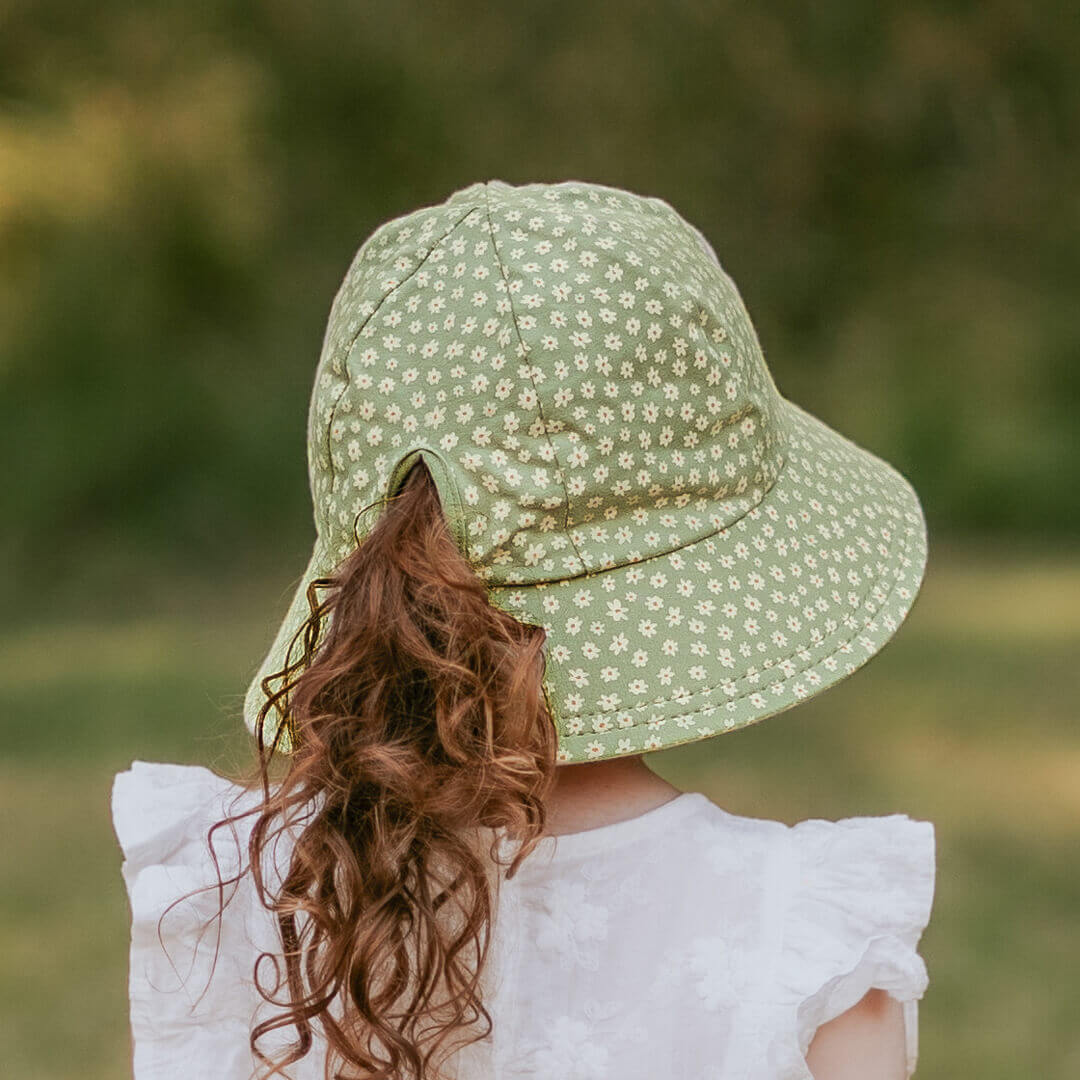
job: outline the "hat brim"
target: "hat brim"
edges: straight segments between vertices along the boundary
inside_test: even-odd
[[[254,736],[258,731],[258,714],[267,697],[262,686],[263,680],[283,670],[287,662],[294,663],[303,653],[304,643],[302,635],[294,641],[297,633],[308,619],[311,611],[308,595],[308,586],[313,580],[329,576],[337,561],[319,536],[316,540],[309,560],[270,648],[246,692],[244,703],[244,723]],[[288,726],[282,727],[285,717],[272,705],[267,715],[263,735],[264,746],[286,754],[291,753],[293,748]],[[273,690],[280,689],[281,681],[275,678],[271,684]]]
[[[663,749],[733,731],[778,714],[844,680],[883,648],[910,612],[924,577],[927,555],[926,522],[915,490],[896,469],[783,397],[780,421],[788,435],[787,456],[778,478],[757,507],[728,527],[683,547],[621,566],[546,584],[489,588],[490,602],[518,619],[549,631],[544,688],[559,737],[561,762],[597,760]],[[309,615],[308,583],[331,573],[337,561],[318,539],[274,642],[245,694],[244,721],[253,734],[264,697],[261,680],[283,669],[287,658],[295,661],[303,646],[292,640]],[[272,745],[281,717],[270,711],[263,745]],[[293,749],[285,729],[276,748],[286,754]],[[565,623],[568,613],[581,626],[572,633]]]
[[[558,728],[562,762],[610,758],[667,748],[743,728],[784,711],[842,681],[883,648],[910,611],[922,582],[927,558],[926,520],[914,489],[898,471],[787,399],[781,399],[781,422],[789,436],[786,460],[777,480],[754,510],[723,530],[681,548],[632,564],[540,586],[493,588],[491,602],[517,618],[550,631],[544,686]],[[580,631],[567,633],[566,614],[580,614]],[[601,656],[609,657],[606,682]]]

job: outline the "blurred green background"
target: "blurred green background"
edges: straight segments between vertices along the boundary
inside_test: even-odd
[[[932,981],[921,1011],[921,1080],[1070,1080],[1080,1074],[1080,673],[1080,469],[1076,417],[1080,394],[1080,92],[1075,5],[1062,2],[615,3],[205,3],[17,0],[0,5],[0,550],[0,737],[0,995],[4,1075],[12,1080],[101,1080],[127,1075],[126,906],[107,804],[111,776],[137,758],[235,766],[246,759],[239,703],[305,563],[313,537],[303,455],[307,400],[330,301],[358,245],[380,223],[479,179],[596,181],[662,197],[705,232],[745,296],[780,390],[904,471],[923,496],[931,528],[931,563],[922,596],[896,640],[857,677],[795,711],[739,734],[655,756],[656,770],[737,812],[789,819],[903,811],[936,822],[940,869],[934,917],[922,944]]]

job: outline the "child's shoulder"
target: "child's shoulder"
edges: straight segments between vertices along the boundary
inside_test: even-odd
[[[916,1004],[927,986],[928,972],[917,947],[931,914],[937,870],[934,824],[901,813],[828,819],[811,818],[788,824],[774,819],[734,814],[708,801],[698,808],[695,844],[699,867],[705,868],[705,888],[717,888],[722,879],[759,898],[756,914],[769,949],[770,995],[789,1003],[797,1018],[795,1032],[800,1055],[805,1053],[816,1028],[857,1003],[870,988],[884,989],[904,1005],[909,1074],[917,1057]],[[710,867],[721,872],[719,876],[707,873]]]
[[[895,858],[914,853],[923,859],[934,854],[935,832],[932,822],[913,818],[904,813],[853,816],[834,819],[806,818],[790,824],[776,818],[739,814],[726,809],[705,795],[695,795],[695,826],[700,833],[759,841],[786,848],[795,856],[801,855],[814,861],[847,861],[867,856]]]
[[[841,908],[843,917],[859,916],[864,923],[869,912],[896,913],[899,920],[909,924],[928,921],[934,889],[936,866],[936,837],[933,823],[901,813],[855,816],[836,819],[809,818],[789,824],[777,819],[733,813],[702,795],[684,833],[687,845],[706,862],[728,867],[758,865],[771,891],[784,893],[791,908]]]

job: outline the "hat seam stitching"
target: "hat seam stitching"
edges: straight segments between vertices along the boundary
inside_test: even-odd
[[[607,572],[645,563],[677,552],[712,538],[732,528],[765,502],[768,495],[779,481],[791,457],[782,453],[778,455],[779,466],[771,483],[764,487],[760,498],[726,523],[690,541],[622,563],[601,564],[578,575],[552,580],[521,584],[526,588],[529,584],[542,585],[559,584],[585,577],[598,576]],[[722,418],[715,427],[717,433],[753,414],[760,415],[761,411],[756,402],[751,401],[729,417]],[[729,497],[717,500],[708,496],[698,496],[709,501],[722,503],[735,501]],[[582,522],[575,526],[581,532],[597,520],[593,519],[587,522]],[[735,497],[744,500],[742,496]]]
[[[366,327],[390,297],[394,294],[424,266],[438,246],[460,226],[479,206],[474,204],[435,240],[411,270],[382,295],[371,311],[363,320],[344,348],[342,358],[344,384],[329,408],[325,431],[326,458],[329,464],[329,491],[332,496],[334,492],[334,483],[337,477],[331,445],[331,434],[337,411],[342,399],[350,388],[352,382],[348,364],[348,359],[356,343]],[[330,519],[326,518],[325,523],[330,530],[332,526]],[[373,233],[362,247],[375,237]]]
[[[670,696],[645,703],[639,703],[628,708],[573,715],[575,719],[592,719],[599,716],[616,715],[630,711],[638,711],[680,700],[685,701],[704,694],[712,694],[728,685],[737,685],[750,679],[767,676],[781,664],[797,656],[804,647],[776,660],[772,665],[757,672],[746,671],[732,679],[700,689],[682,698]],[[806,662],[805,666],[780,680],[786,682],[809,670],[834,655],[864,632],[895,592],[899,582],[899,572],[883,599],[868,615],[861,626],[829,652]],[[842,625],[818,643],[818,647],[827,644],[830,638],[844,629]],[[756,691],[750,691],[724,700],[735,703]],[[872,586],[860,596],[860,605],[873,590]],[[906,556],[911,546],[910,541],[904,545],[902,554]],[[691,715],[709,706],[702,706],[685,715]],[[639,723],[630,727],[640,727]]]
[[[504,590],[510,593],[523,589],[544,588],[564,584],[568,582],[600,577],[611,572],[627,569],[634,566],[643,566],[657,559],[666,557],[719,536],[731,530],[763,504],[769,493],[778,482],[787,466],[790,456],[781,456],[779,468],[771,484],[765,489],[760,499],[726,524],[716,527],[710,532],[661,551],[652,552],[636,559],[618,563],[598,565],[579,573],[560,578],[518,582],[496,582],[486,578],[489,588]]]
[[[764,675],[775,669],[777,665],[798,655],[799,649],[787,656],[777,659],[772,666],[759,672],[746,672],[730,680],[697,690],[682,698],[670,696],[643,703],[638,703],[627,708],[600,711],[591,713],[576,713],[566,719],[582,720],[647,709],[674,701],[687,700],[700,695],[714,693],[725,685],[736,685],[754,677]],[[905,559],[910,553],[916,532],[909,527],[900,553],[894,580],[882,601],[872,610],[862,626],[830,652],[809,663],[781,681],[786,682],[809,670],[829,657],[834,655],[845,645],[856,639],[882,610],[898,587]],[[860,596],[860,605],[871,594],[878,581]],[[732,703],[743,699],[755,691],[748,692],[725,700]],[[835,634],[841,632],[843,626],[839,626],[818,645],[823,645]],[[618,730],[628,730],[642,725],[636,723]],[[703,706],[683,715],[691,715],[708,706]]]
[[[537,400],[536,411],[543,428],[544,437],[551,450],[563,491],[565,511],[562,533],[567,537],[575,554],[583,567],[588,569],[588,565],[570,530],[570,497],[566,482],[566,477],[550,434],[542,406],[541,397],[532,370],[532,364],[518,324],[505,267],[499,253],[498,246],[491,216],[488,186],[484,184],[485,212],[495,262],[506,290],[507,302],[510,314],[510,320],[523,354],[523,360],[529,369],[529,378]]]
[[[867,619],[863,626],[829,653],[808,664],[776,683],[766,684],[765,689],[769,689],[773,685],[785,686],[795,679],[820,666],[828,659],[835,656],[843,647],[856,639],[860,634],[864,633],[871,622],[895,591],[895,583],[883,602]],[[721,703],[707,703],[685,712],[662,718],[663,723],[685,719],[699,714],[708,710],[715,711],[720,709],[721,705],[733,705],[747,698],[758,691],[755,689],[746,691],[734,697],[726,699]],[[638,731],[652,723],[651,719],[640,721],[629,726],[615,727],[606,732],[589,731],[561,737],[561,743],[573,741],[577,742],[588,739],[595,739],[598,735],[613,733]],[[776,713],[770,713],[763,716],[755,717],[740,726],[747,726],[752,723],[769,718]],[[678,742],[686,742],[695,741],[701,737],[699,733],[695,733]],[[695,693],[714,692],[719,687],[710,687]],[[680,699],[668,698],[656,704],[663,704]],[[737,728],[731,728],[711,733],[720,734]],[[613,713],[588,714],[588,716],[613,715]],[[679,743],[664,743],[664,748],[669,748]],[[792,704],[798,704],[802,698]]]
[[[400,483],[404,477],[397,474],[404,472],[404,463],[415,457],[431,469],[424,455],[430,455],[438,464],[432,475],[441,499],[452,502],[451,512],[448,516],[448,525],[465,557],[471,559],[471,547],[468,536],[468,524],[466,520],[470,513],[458,489],[456,477],[442,452],[428,445],[422,445],[415,447],[399,460],[391,471],[386,486],[385,499],[389,499],[391,490],[395,483]],[[439,484],[434,472],[442,473],[443,484]],[[477,513],[474,517],[485,517],[485,515]]]

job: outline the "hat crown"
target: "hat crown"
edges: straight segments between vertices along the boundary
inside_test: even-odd
[[[515,186],[494,180],[462,189],[437,206],[422,208],[383,224],[361,246],[333,303],[308,415],[309,469],[317,530],[334,559],[346,556],[369,525],[382,498],[393,492],[407,466],[420,454],[431,468],[456,535],[476,571],[492,584],[531,584],[629,564],[685,546],[728,527],[760,502],[781,472],[785,446],[779,398],[741,295],[704,237],[665,201],[582,181]]]

